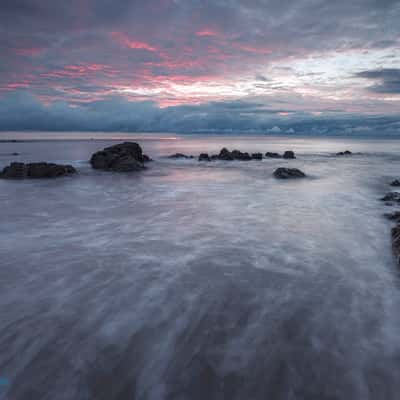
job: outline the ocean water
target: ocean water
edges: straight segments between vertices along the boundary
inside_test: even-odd
[[[70,163],[79,169],[79,175],[52,180],[0,181],[0,399],[179,399],[238,399],[339,400],[398,399],[400,391],[400,300],[399,271],[391,254],[390,223],[382,215],[390,210],[378,199],[389,190],[388,181],[400,177],[400,140],[217,136],[139,135],[74,135],[43,136],[43,140],[0,144],[0,168],[12,161],[49,161]],[[132,136],[154,160],[143,173],[117,174],[92,170],[87,161],[94,151]],[[202,151],[217,152],[224,146],[250,152],[295,150],[298,159],[200,163],[195,160],[169,160],[163,156],[177,152],[197,155]],[[309,177],[301,180],[278,181],[271,174],[279,165],[301,168]],[[334,153],[348,149],[358,154],[348,157],[335,157]]]

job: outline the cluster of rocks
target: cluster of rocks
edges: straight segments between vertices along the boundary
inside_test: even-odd
[[[148,156],[143,154],[139,144],[132,142],[126,142],[118,144],[106,148],[93,154],[90,160],[91,166],[95,169],[119,172],[123,172],[138,171],[144,169],[144,163],[151,161],[151,160]]]
[[[392,246],[393,252],[396,258],[398,264],[400,265],[400,211],[393,211],[395,212],[383,214],[386,218],[396,223],[396,225],[391,229]],[[391,206],[396,204],[400,205],[400,192],[390,192],[381,198],[381,201],[384,201],[386,205]],[[389,184],[392,186],[400,186],[400,181],[396,179]]]
[[[211,155],[211,156],[207,153],[201,153],[197,160],[202,161],[208,161],[219,160],[230,161],[237,160],[242,161],[259,160],[263,160],[263,154],[259,152],[250,154],[247,152],[242,152],[238,150],[229,151],[227,148],[223,148],[218,155]],[[275,153],[271,153],[269,152],[265,153],[265,157],[274,158],[296,159],[295,155],[293,151],[287,151],[282,155]]]
[[[336,156],[340,156],[351,155],[353,154],[351,151],[347,150],[345,151],[344,151],[336,153]]]
[[[41,162],[32,163],[12,162],[10,165],[5,167],[0,174],[0,178],[9,179],[23,179],[30,178],[34,179],[39,178],[52,178],[64,176],[76,173],[76,171],[74,167],[70,165],[63,165],[51,163]]]

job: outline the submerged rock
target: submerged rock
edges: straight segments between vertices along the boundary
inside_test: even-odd
[[[302,178],[306,176],[302,171],[296,168],[285,168],[281,167],[277,169],[276,169],[273,174],[275,178],[280,179],[281,179]]]
[[[262,160],[263,156],[262,153],[252,153],[251,158],[255,160]]]
[[[272,152],[267,152],[266,154],[265,152],[265,157],[272,158],[282,158],[282,156],[280,154]]]
[[[70,165],[63,165],[51,163],[42,162],[32,163],[13,162],[8,166],[6,166],[0,174],[0,178],[9,179],[22,179],[29,178],[33,179],[42,178],[53,178],[72,174],[76,173],[76,169]]]
[[[137,171],[143,169],[144,167],[143,163],[150,160],[148,156],[143,156],[141,147],[137,143],[131,142],[126,142],[118,144],[106,148],[93,154],[90,160],[91,165],[95,169],[108,170],[118,172],[122,172]]]
[[[295,153],[292,151],[285,151],[283,157],[283,158],[288,159],[295,159],[296,157],[295,158]]]
[[[182,153],[176,153],[174,154],[173,154],[169,156],[168,157],[168,158],[175,159],[190,159],[195,158],[191,155],[189,156]]]
[[[400,180],[396,179],[397,180],[393,180],[390,184],[390,186],[396,187],[400,186]]]
[[[390,202],[395,202],[399,203],[400,201],[400,193],[398,192],[390,192],[385,195],[385,196],[381,198],[381,201]]]
[[[353,153],[351,151],[347,150],[343,152],[340,152],[336,153],[336,157],[337,156],[352,155]]]

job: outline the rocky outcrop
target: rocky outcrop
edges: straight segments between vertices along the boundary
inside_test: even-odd
[[[265,157],[272,158],[282,158],[282,156],[280,154],[272,152],[266,152],[265,155]]]
[[[138,171],[144,169],[144,162],[150,161],[149,157],[142,154],[142,150],[138,143],[131,142],[126,142],[118,144],[106,148],[93,154],[90,160],[91,165],[95,169],[105,170],[119,172],[123,172]]]
[[[252,153],[251,158],[255,160],[262,160],[263,156],[262,153]]]
[[[343,152],[340,152],[336,153],[336,157],[337,156],[352,155],[353,153],[351,151],[347,150]]]
[[[246,152],[242,152],[238,150],[233,150],[231,154],[232,154],[234,160],[246,161],[250,161],[251,160],[251,156]]]
[[[280,179],[285,179],[302,178],[306,176],[302,171],[296,168],[285,168],[281,167],[277,169],[276,169],[273,174],[275,178]]]
[[[393,252],[396,258],[397,263],[400,264],[400,225],[396,225],[398,226],[393,227],[391,231],[392,241],[392,246]]]
[[[201,153],[199,156],[198,161],[211,161],[211,159],[207,153]]]
[[[176,153],[174,154],[173,154],[169,156],[168,157],[168,158],[175,159],[190,159],[195,158],[191,155],[189,156],[182,153]]]
[[[296,157],[295,158],[295,153],[292,151],[285,151],[283,155],[283,158],[288,159],[295,159]]]
[[[393,180],[390,184],[390,186],[396,187],[400,186],[400,180],[397,179]]]
[[[6,166],[0,174],[0,178],[9,179],[25,179],[29,178],[33,179],[42,178],[54,178],[68,175],[76,173],[76,169],[70,165],[63,165],[43,162],[31,163],[12,162],[9,166]]]

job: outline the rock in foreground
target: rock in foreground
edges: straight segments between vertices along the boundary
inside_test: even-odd
[[[31,163],[12,162],[9,166],[5,167],[0,174],[0,178],[9,179],[24,179],[29,178],[33,179],[42,178],[54,178],[72,174],[76,173],[76,169],[70,165],[63,165],[43,162]]]
[[[306,176],[302,171],[296,168],[285,168],[281,167],[277,169],[276,169],[273,174],[275,178],[280,179],[302,178]]]
[[[396,258],[398,264],[400,264],[400,225],[396,225],[398,226],[393,227],[391,232],[392,238],[392,246],[393,252]]]
[[[118,144],[106,148],[93,154],[90,160],[91,164],[94,169],[98,169],[119,172],[123,172],[138,171],[144,168],[144,163],[148,157],[143,155],[141,147],[137,143],[131,142],[126,142]]]

